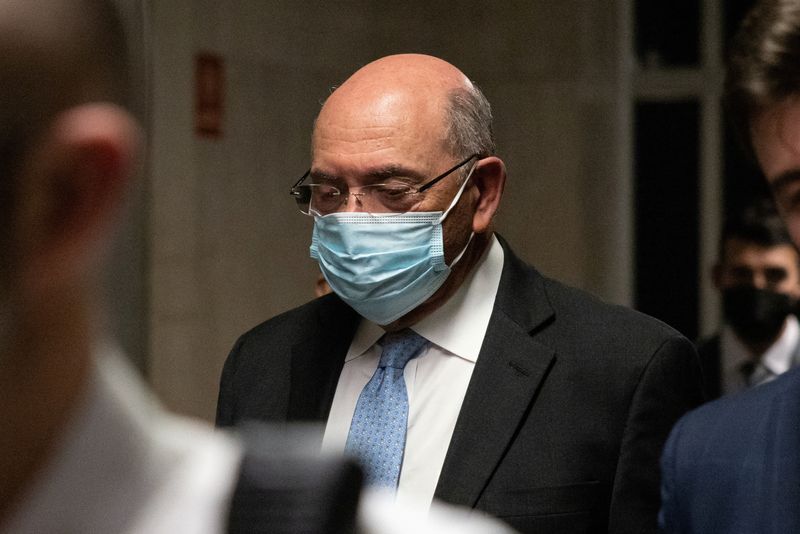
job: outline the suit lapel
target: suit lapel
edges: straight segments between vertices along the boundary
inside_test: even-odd
[[[483,344],[466,394],[435,493],[436,497],[452,503],[471,507],[476,504],[482,492],[505,453],[531,405],[555,358],[553,350],[537,342],[531,333],[547,325],[554,315],[546,295],[541,276],[514,256],[504,241],[500,239],[505,252],[505,262],[494,308]]]
[[[359,322],[357,314],[336,297],[330,296],[326,305],[321,306],[316,325],[309,325],[309,336],[303,341],[293,346],[291,350],[291,379],[289,403],[287,417],[289,421],[305,420],[320,421],[327,419],[346,354]]]

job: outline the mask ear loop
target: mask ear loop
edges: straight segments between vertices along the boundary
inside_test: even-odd
[[[451,268],[453,267],[460,261],[467,250],[475,234],[474,232],[471,232],[470,236],[467,242],[464,247],[454,260],[451,263],[448,267]]]
[[[445,219],[450,212],[455,206],[457,204],[465,189],[466,185],[469,181],[476,167],[478,162],[476,161],[472,166],[469,173],[460,187],[459,190],[450,205],[445,211],[442,215],[434,224],[441,224]]]
[[[458,202],[466,187],[466,185],[469,181],[477,165],[477,160],[470,169],[468,174],[450,205],[435,224],[441,224]],[[467,250],[475,234],[474,232],[471,232],[468,241],[460,252],[448,267],[452,268],[460,261]]]

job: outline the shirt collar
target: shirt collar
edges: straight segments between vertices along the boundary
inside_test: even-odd
[[[383,329],[375,323],[366,319],[362,318],[347,354],[345,358],[345,362],[349,361],[362,356],[379,340],[384,333]]]
[[[781,335],[766,351],[761,357],[759,362],[775,374],[781,374],[791,367],[795,349],[800,341],[800,324],[795,316],[789,315],[786,320],[784,329]],[[752,360],[749,351],[739,338],[735,334],[730,326],[726,325],[723,329],[720,342],[722,354],[726,355],[726,361],[725,365],[727,369],[739,369],[743,363]]]
[[[793,314],[787,317],[783,333],[779,339],[769,347],[762,357],[761,362],[764,365],[775,374],[780,374],[786,371],[791,367],[795,349],[800,338],[800,326],[797,319]]]
[[[452,297],[435,311],[410,328],[444,350],[474,363],[478,357],[493,309],[504,262],[504,253],[498,239],[493,234],[488,249]],[[380,326],[363,318],[357,330],[345,360],[349,361],[361,356],[377,342],[384,332]]]

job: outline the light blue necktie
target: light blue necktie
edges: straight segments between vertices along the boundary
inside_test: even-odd
[[[348,435],[345,452],[354,456],[360,460],[364,469],[367,484],[395,489],[398,484],[406,438],[408,414],[408,400],[404,377],[404,369],[407,363],[421,351],[427,340],[409,329],[387,334],[383,337],[381,358],[377,369],[359,396]]]

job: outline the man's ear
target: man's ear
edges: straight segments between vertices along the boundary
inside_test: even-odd
[[[478,189],[478,197],[473,218],[473,231],[477,234],[484,233],[490,228],[492,220],[498,209],[504,188],[506,177],[505,165],[500,158],[493,156],[480,159],[472,175],[472,181]]]
[[[41,135],[28,152],[21,171],[21,210],[18,214],[22,258],[31,275],[54,282],[63,277],[80,273],[90,268],[119,211],[132,173],[139,135],[135,120],[123,109],[112,104],[94,103],[74,107],[60,114]]]

